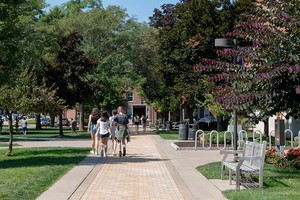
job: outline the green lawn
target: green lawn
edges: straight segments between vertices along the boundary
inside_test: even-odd
[[[7,143],[0,143],[0,147],[9,147],[9,144]],[[16,143],[13,143],[13,146],[23,146]]]
[[[27,123],[30,124],[36,124],[36,120],[27,120]]]
[[[178,140],[179,136],[179,132],[177,131],[158,131],[160,132],[156,132],[162,139],[167,140]]]
[[[268,164],[265,163],[264,168],[264,189],[246,189],[238,191],[234,190],[228,190],[223,192],[225,197],[231,200],[239,200],[243,199],[252,200],[279,200],[283,199],[294,200],[298,200],[300,195],[299,189],[300,185],[300,171],[296,169],[290,168],[286,168],[286,169]],[[210,179],[221,179],[221,162],[215,162],[217,163],[212,163],[205,165],[197,167],[197,170],[207,178]],[[254,180],[258,183],[258,175],[254,175]]]
[[[59,137],[60,138],[68,138],[81,139],[90,138],[90,134],[87,133],[87,131],[82,132],[78,132],[77,130],[77,134],[71,134],[71,128],[69,127],[63,127],[63,130],[64,136],[60,137],[59,134],[59,128],[57,127],[42,127],[42,130],[35,130],[35,128],[29,128],[27,134],[28,135],[18,134],[14,134],[13,137],[16,138],[24,138],[28,137],[33,138],[55,138]],[[2,132],[7,132],[9,131],[7,125],[5,128],[4,126]],[[9,136],[7,135],[1,135],[4,136]],[[22,131],[21,128],[20,131]]]
[[[90,148],[29,148],[23,149],[12,149],[15,156],[7,157],[2,156],[7,152],[7,149],[0,151],[0,199],[11,200],[35,199],[67,172],[82,160],[89,154]]]

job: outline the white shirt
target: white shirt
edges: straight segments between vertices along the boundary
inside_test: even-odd
[[[104,122],[100,121],[100,119],[96,122],[99,124],[100,132],[101,135],[105,135],[105,134],[109,133],[109,131],[110,121]]]
[[[134,116],[134,122],[139,122],[139,116]]]

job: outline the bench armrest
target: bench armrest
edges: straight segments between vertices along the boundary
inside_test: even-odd
[[[233,159],[234,161],[241,160],[239,161],[252,160],[256,160],[263,159],[263,157],[261,156],[252,156],[246,157],[238,156],[234,156]]]
[[[232,151],[228,150],[220,150],[219,154],[234,154],[243,153],[243,150]]]

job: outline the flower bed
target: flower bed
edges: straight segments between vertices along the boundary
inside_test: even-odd
[[[300,169],[300,149],[290,149],[285,155],[285,157],[282,157],[276,154],[279,153],[273,148],[270,149],[266,151],[265,159],[266,163],[277,165],[283,167],[290,167],[298,169]]]

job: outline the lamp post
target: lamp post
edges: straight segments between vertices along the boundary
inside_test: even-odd
[[[222,38],[220,39],[215,39],[215,46],[218,47],[233,47],[235,51],[237,48],[237,40],[235,39],[226,38]],[[234,119],[233,123],[234,127],[234,150],[237,150],[237,112],[235,108],[234,110]],[[234,64],[236,64],[236,57],[234,54],[233,59]],[[234,89],[238,88],[237,87],[237,83],[235,80],[234,85]]]

